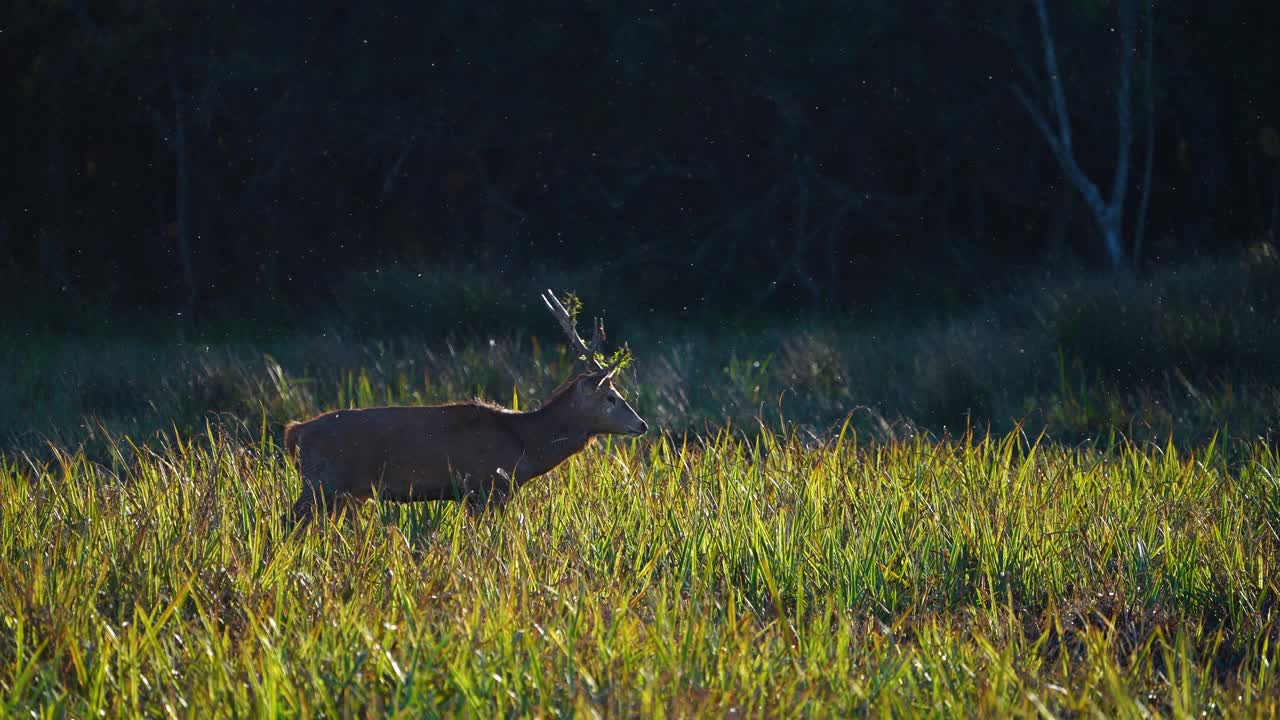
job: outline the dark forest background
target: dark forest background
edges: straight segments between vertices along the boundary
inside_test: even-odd
[[[1254,1],[1050,1],[1043,27],[1032,2],[629,2],[625,0],[417,3],[10,0],[0,10],[0,76],[9,111],[0,114],[5,171],[0,178],[0,269],[19,304],[63,296],[124,307],[235,308],[267,298],[303,304],[324,298],[349,268],[472,262],[498,277],[524,277],[530,264],[604,269],[612,284],[658,306],[764,304],[794,308],[865,302],[905,282],[962,297],[1014,265],[1075,263],[1140,275],[1154,264],[1275,240],[1280,191],[1279,4]],[[1108,253],[1104,222],[1077,180],[1084,176],[1111,199],[1124,122],[1131,130],[1118,221],[1122,254]],[[1073,176],[1035,121],[1037,113],[1057,129],[1042,26],[1052,41],[1071,127]]]

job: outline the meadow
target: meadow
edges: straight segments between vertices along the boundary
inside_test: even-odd
[[[1120,289],[1092,276],[1024,287],[945,314],[884,307],[835,317],[611,317],[613,334],[629,341],[638,363],[621,381],[656,431],[641,439],[604,441],[521,491],[503,513],[474,519],[452,504],[374,504],[292,534],[280,523],[300,484],[279,448],[280,422],[321,409],[480,396],[527,409],[566,373],[570,362],[532,290],[464,276],[465,294],[438,278],[357,276],[324,326],[264,330],[57,332],[47,327],[13,334],[0,350],[0,440],[0,715],[17,717],[256,716],[940,716],[1272,717],[1280,712],[1278,604],[1280,588],[1280,316],[1275,255],[1257,253],[1154,273],[1143,287]],[[482,317],[471,329],[446,324],[453,317]],[[592,306],[589,277],[574,284]],[[521,302],[505,325],[492,317]]]

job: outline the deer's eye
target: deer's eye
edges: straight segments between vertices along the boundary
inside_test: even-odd
[[[614,396],[610,395],[607,399],[610,404],[616,404],[617,398]]]

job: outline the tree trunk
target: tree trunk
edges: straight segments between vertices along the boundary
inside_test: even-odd
[[[1064,175],[1082,196],[1103,237],[1105,250],[1112,269],[1124,275],[1126,283],[1132,281],[1132,271],[1124,244],[1124,214],[1129,181],[1133,135],[1131,105],[1133,60],[1137,51],[1134,39],[1135,0],[1120,0],[1118,12],[1121,32],[1119,78],[1114,93],[1116,116],[1116,151],[1110,197],[1105,197],[1099,185],[1088,177],[1075,158],[1069,112],[1056,54],[1045,0],[1036,0],[1035,5],[1044,53],[1044,61],[1049,87],[1052,120],[1037,108],[1026,91],[1015,85],[1014,90],[1048,144]]]
[[[189,318],[194,314],[197,295],[197,288],[192,255],[190,230],[190,185],[188,147],[187,143],[185,102],[179,78],[171,60],[170,65],[170,85],[174,106],[174,128],[173,149],[175,157],[175,206],[176,240],[183,279],[186,289],[186,304]]]
[[[1273,197],[1271,212],[1270,237],[1272,245],[1280,248],[1280,165],[1276,169],[1273,173],[1272,185]]]
[[[1117,216],[1107,220],[1101,228],[1110,266],[1112,270],[1127,277],[1131,270],[1122,242],[1122,224]]]
[[[1141,269],[1143,263],[1145,236],[1147,228],[1148,209],[1153,171],[1155,144],[1155,111],[1153,70],[1154,60],[1154,3],[1150,0],[1145,3],[1145,56],[1144,75],[1145,149],[1144,165],[1141,192],[1135,225],[1132,260],[1134,269]]]
[[[65,243],[67,199],[69,178],[66,145],[65,118],[66,104],[63,99],[62,88],[66,65],[65,61],[60,61],[51,73],[54,80],[50,93],[49,120],[46,127],[47,159],[45,180],[47,192],[40,232],[38,255],[40,269],[46,282],[55,287],[65,284],[68,278],[68,261]]]

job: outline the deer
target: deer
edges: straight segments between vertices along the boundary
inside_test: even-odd
[[[577,333],[575,317],[550,289],[541,296],[577,357],[569,376],[534,410],[518,411],[480,400],[425,406],[398,406],[336,410],[285,425],[283,443],[287,456],[295,463],[302,480],[302,491],[285,523],[305,527],[320,503],[328,513],[374,496],[390,502],[461,501],[472,517],[503,508],[518,487],[551,471],[592,444],[599,435],[643,436],[649,428],[613,383],[629,357],[629,350],[618,353],[606,364],[598,352],[605,336],[603,323],[596,318],[590,343]]]

